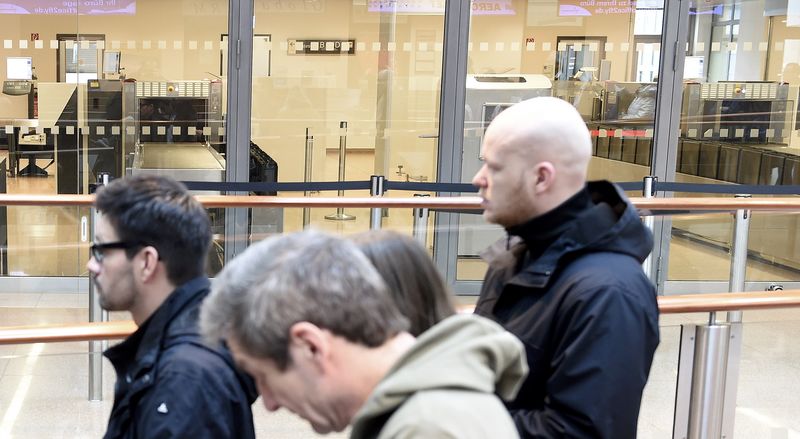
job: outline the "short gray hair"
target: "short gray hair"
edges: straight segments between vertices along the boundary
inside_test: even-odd
[[[394,304],[381,277],[369,261],[352,242],[316,231],[306,231],[269,238],[253,245],[225,266],[213,282],[212,291],[202,306],[200,321],[201,331],[207,340],[214,343],[232,337],[249,355],[272,360],[283,371],[290,363],[288,348],[290,327],[299,322],[310,322],[350,341],[370,347],[380,346],[392,337],[408,328],[408,322]]]

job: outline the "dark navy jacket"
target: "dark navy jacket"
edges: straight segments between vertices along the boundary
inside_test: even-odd
[[[229,352],[223,348],[213,349],[204,344],[197,327],[199,308],[209,291],[210,283],[206,277],[201,277],[188,282],[175,290],[139,329],[123,342],[107,350],[104,354],[112,363],[117,373],[114,402],[105,438],[255,438],[251,406],[257,395],[252,379],[237,371]]]
[[[635,437],[642,393],[659,340],[658,311],[654,287],[643,272],[641,264],[652,249],[652,236],[621,192],[609,182],[592,182],[587,187],[591,200],[573,219],[558,228],[563,231],[533,261],[523,240],[500,242],[485,255],[490,265],[475,312],[493,319],[520,338],[525,345],[530,372],[517,397],[507,405],[523,438],[596,438],[625,439]]]

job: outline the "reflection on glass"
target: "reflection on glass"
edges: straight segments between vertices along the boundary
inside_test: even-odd
[[[583,117],[593,138],[593,157],[589,170],[589,179],[610,179],[616,181],[639,181],[650,172],[654,132],[655,100],[664,1],[638,1],[618,8],[589,2],[560,1],[557,8],[547,1],[512,1],[510,9],[514,12],[501,16],[482,14],[473,4],[469,38],[466,86],[466,101],[461,182],[469,182],[480,166],[479,157],[483,131],[496,112],[516,102],[539,96],[556,96],[573,104]],[[460,215],[457,280],[481,280],[486,269],[478,254],[505,233],[499,227],[486,224],[479,215]]]
[[[741,0],[719,5],[691,7],[681,110],[681,125],[676,164],[676,181],[694,183],[783,185],[796,184],[800,159],[800,143],[796,134],[800,53],[792,49],[800,35],[799,29],[786,23],[791,20],[786,6],[769,5],[758,1]],[[751,223],[749,246],[753,264],[762,264],[761,269],[748,271],[748,280],[768,280],[770,275],[780,279],[796,279],[800,265],[800,253],[784,238],[798,233],[795,215],[755,214]],[[675,242],[689,234],[695,237],[686,244],[701,252],[713,252],[721,237],[709,227],[698,227],[694,221],[678,217],[673,221]],[[670,279],[699,279],[700,273],[672,269],[683,263],[670,256]],[[727,280],[728,268],[708,268],[708,276]],[[717,230],[730,240],[730,230],[728,225]]]
[[[111,2],[5,2],[0,8],[0,79],[4,86],[0,99],[0,142],[8,171],[6,190],[10,193],[43,194],[87,194],[90,186],[104,173],[113,179],[141,169],[141,164],[184,180],[204,179],[218,181],[224,180],[224,85],[220,77],[220,59],[226,50],[220,44],[221,35],[227,34],[227,0],[212,0],[194,4],[151,0],[119,0]],[[79,252],[81,225],[86,212],[52,207],[9,207],[8,224],[19,238],[9,236],[7,268],[12,275],[76,276],[84,273],[85,255]],[[211,164],[188,149],[190,144],[203,148],[202,155],[215,159]],[[49,257],[37,257],[57,251],[60,260],[49,264]],[[154,143],[147,158],[141,155]]]

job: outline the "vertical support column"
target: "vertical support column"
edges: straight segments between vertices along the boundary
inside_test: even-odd
[[[88,377],[89,387],[88,391],[89,395],[89,401],[102,401],[103,397],[102,388],[103,377],[102,368],[103,364],[102,359],[102,353],[107,347],[107,341],[89,341],[89,354]],[[90,279],[89,286],[89,318],[90,322],[95,322],[108,321],[108,312],[102,309],[98,295],[93,283]],[[93,238],[95,225],[99,214],[96,209],[92,207],[87,235]],[[109,183],[109,174],[103,173],[98,176],[98,187]]]
[[[413,238],[419,242],[423,247],[427,247],[427,231],[429,215],[429,208],[413,208],[413,217],[412,234]],[[414,194],[414,197],[430,197],[430,194]]]
[[[371,183],[370,194],[373,197],[382,197],[385,192],[385,176],[381,175],[372,175],[370,179]],[[382,217],[382,208],[372,208],[370,211],[370,230],[380,230],[382,225],[381,223]]]
[[[339,162],[339,168],[338,181],[342,183],[345,179],[346,155],[347,121],[340,121]],[[355,220],[355,216],[344,213],[344,208],[340,206],[334,214],[325,215],[325,219],[329,220],[344,221]],[[344,196],[344,191],[339,189],[338,194],[339,198]]]
[[[438,108],[439,115],[438,159],[436,181],[444,183],[452,183],[461,182],[462,150],[463,146],[467,67],[471,3],[462,1],[445,1],[445,7],[441,89]],[[437,212],[435,216],[433,257],[437,266],[444,275],[448,284],[454,287],[457,293],[464,293],[456,284],[458,237],[458,214]],[[458,193],[440,192],[435,196],[458,196]],[[480,289],[475,287],[474,294]]]
[[[304,180],[306,183],[310,182],[312,178],[313,162],[313,137],[310,133],[310,129],[306,127],[305,142],[305,163]],[[303,227],[304,229],[308,227],[310,223],[310,208],[307,207],[303,209]],[[308,198],[312,192],[307,191],[303,194]]]
[[[657,176],[646,176],[643,180],[644,184],[643,189],[643,198],[653,198],[655,195],[655,186],[657,182]],[[643,270],[653,283],[657,283],[657,274],[653,272],[653,253],[651,252],[642,264]],[[654,233],[655,219],[652,215],[644,217],[643,221],[648,230]]]
[[[254,1],[229,1],[228,6],[228,63],[226,116],[224,121],[226,145],[226,165],[225,182],[249,182],[249,148],[251,137],[252,105],[253,43],[255,23]],[[247,248],[250,238],[250,208],[225,208],[224,213],[225,232],[224,241],[225,261],[229,261]],[[247,195],[247,192],[226,192],[226,195]]]

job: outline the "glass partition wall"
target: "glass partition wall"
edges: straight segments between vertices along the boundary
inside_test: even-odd
[[[535,96],[556,96],[577,106],[592,134],[594,151],[589,177],[634,182],[651,173],[665,181],[795,185],[798,96],[798,12],[792,2],[726,0],[687,7],[657,0],[641,0],[611,7],[564,0],[473,0],[468,6],[453,2],[336,1],[328,0],[229,3],[225,1],[170,2],[124,0],[97,6],[56,6],[15,1],[0,12],[0,52],[4,92],[0,97],[0,151],[6,147],[6,191],[13,193],[83,194],[103,172],[113,177],[144,170],[166,172],[184,180],[305,181],[367,180],[372,174],[403,182],[469,182],[478,167],[482,132],[493,116],[514,102]],[[9,207],[4,275],[73,277],[83,274],[86,255],[82,223],[88,212],[80,209]],[[731,229],[728,215],[676,219],[668,234],[676,251],[662,265],[668,281],[724,280],[727,276],[726,253]],[[440,265],[460,292],[475,293],[485,268],[477,254],[502,233],[475,215],[460,214],[446,228],[429,227],[428,246],[454,262]],[[368,209],[277,210],[251,212],[238,223],[250,240],[310,226],[345,233],[368,229]],[[756,214],[750,241],[753,260],[779,270],[783,281],[795,279],[796,256],[794,214],[761,219]],[[409,232],[412,220],[411,211],[384,211],[381,226]],[[671,57],[676,43],[675,22],[687,27],[685,49]],[[226,214],[214,211],[215,233],[223,237]],[[433,249],[436,235],[459,229],[456,237]],[[707,255],[719,256],[718,268],[700,269]],[[658,106],[659,98],[671,93],[680,98]],[[680,123],[670,122],[672,108],[680,108]],[[409,196],[414,192],[393,190],[385,196]],[[367,190],[351,190],[343,195],[368,196]],[[184,151],[192,160],[186,168],[179,158]],[[438,138],[449,128],[456,138]],[[44,256],[58,263],[38,264]]]
[[[691,5],[688,11],[688,36],[681,88],[680,123],[674,181],[689,183],[784,185],[796,185],[800,180],[800,140],[798,136],[798,93],[800,86],[800,7],[793,2],[768,2],[752,0],[740,0]],[[731,246],[732,218],[730,214],[677,217],[672,222],[672,245],[667,276],[674,281],[726,281],[731,271],[726,257]],[[767,215],[756,211],[750,221],[748,281],[780,284],[800,280],[800,253],[795,242],[798,229],[797,214]],[[722,263],[701,264],[700,260],[718,260]]]
[[[313,1],[296,8],[270,6],[269,2],[256,2],[254,13],[253,73],[251,139],[257,148],[271,157],[277,164],[279,181],[368,181],[371,175],[382,175],[393,181],[436,182],[439,90],[442,69],[444,2],[416,3],[412,6],[391,2],[337,2]],[[287,211],[283,215],[282,230],[291,231],[310,226],[329,231],[365,231],[369,226],[369,210],[349,209],[341,213],[334,209],[313,209],[306,213]],[[384,211],[382,222],[385,227],[410,231],[411,211]],[[368,191],[346,191],[347,196],[369,196]],[[392,191],[386,196],[411,196],[407,193]],[[336,196],[335,192],[309,195]]]
[[[227,50],[228,1],[164,2],[153,0],[120,0],[108,2],[11,1],[0,5],[0,80],[4,83],[0,101],[0,146],[7,170],[2,191],[9,193],[40,194],[86,194],[102,174],[113,178],[141,172],[164,173],[183,180],[225,181],[225,81],[221,76],[221,63]],[[84,275],[90,237],[88,209],[49,207],[8,207],[3,221],[3,247],[7,251],[2,274],[14,277],[60,277],[37,280],[35,288],[76,290],[78,284],[62,278]],[[212,211],[218,229],[223,218]]]
[[[663,13],[663,1],[632,1],[630,7],[613,8],[580,5],[587,2],[523,1],[491,2],[484,8],[473,6],[471,11],[468,47],[461,182],[469,182],[480,167],[480,147],[484,130],[493,117],[513,103],[539,96],[554,96],[572,103],[582,115],[592,135],[594,156],[590,164],[589,177],[593,179],[610,179],[616,181],[639,181],[650,173],[656,112],[657,73],[659,67]],[[461,214],[459,220],[457,281],[481,281],[486,267],[478,254],[505,233],[500,228],[486,224],[478,214]]]

